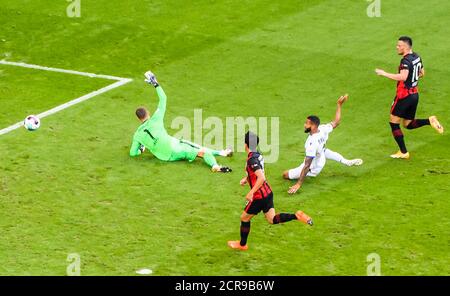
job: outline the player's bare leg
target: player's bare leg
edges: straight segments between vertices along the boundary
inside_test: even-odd
[[[401,122],[404,128],[408,128],[408,126],[412,121],[413,120],[404,119],[402,120],[401,121]]]
[[[254,215],[250,214],[249,214],[244,211],[241,216],[241,223],[240,230],[241,240],[239,241],[228,241],[228,246],[233,249],[243,250],[244,251],[248,249],[247,240],[250,231],[250,227],[251,223],[250,222]]]

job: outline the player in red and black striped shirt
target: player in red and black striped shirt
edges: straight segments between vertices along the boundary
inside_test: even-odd
[[[247,203],[241,217],[241,225],[240,229],[241,241],[229,241],[228,246],[234,249],[247,250],[247,238],[250,231],[250,220],[262,210],[269,224],[277,224],[287,222],[293,220],[298,220],[307,224],[313,225],[312,219],[302,211],[298,211],[294,214],[282,213],[276,214],[273,201],[273,192],[264,175],[264,160],[261,154],[256,149],[259,142],[258,136],[248,131],[245,136],[245,148],[248,154],[246,169],[247,175],[241,180],[240,184],[244,186],[247,182],[251,189],[246,197]]]
[[[397,81],[397,90],[395,98],[391,108],[390,123],[393,136],[401,150],[390,156],[393,158],[405,159],[409,158],[409,153],[404,142],[404,137],[400,125],[401,121],[405,128],[410,129],[415,129],[426,125],[430,125],[442,134],[444,129],[435,116],[431,116],[427,119],[415,119],[416,111],[419,99],[418,87],[419,79],[424,76],[423,62],[420,56],[412,50],[412,38],[405,36],[399,38],[397,45],[397,51],[399,55],[403,55],[400,64],[398,74],[388,73],[380,69],[376,69],[377,74],[388,78]]]

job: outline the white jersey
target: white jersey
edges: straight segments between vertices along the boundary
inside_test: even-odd
[[[314,158],[314,162],[319,162],[323,158],[325,158],[325,146],[328,139],[329,133],[333,132],[333,127],[330,122],[329,124],[318,125],[318,132],[309,136],[306,141],[305,146],[306,157]]]
[[[326,161],[326,150],[325,146],[328,139],[329,133],[333,132],[333,126],[330,124],[325,124],[318,127],[318,132],[308,137],[305,144],[306,157],[313,158],[309,171],[306,176],[314,177],[319,175],[325,165]],[[300,176],[305,164],[303,161],[300,166],[289,170],[288,172],[290,180],[298,179]]]

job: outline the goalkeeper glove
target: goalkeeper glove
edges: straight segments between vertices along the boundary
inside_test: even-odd
[[[148,71],[143,75],[145,76],[145,80],[144,80],[145,82],[150,84],[154,86],[155,88],[159,86],[159,85],[154,74],[150,71]]]

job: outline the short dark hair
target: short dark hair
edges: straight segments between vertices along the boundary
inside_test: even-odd
[[[411,46],[412,48],[413,43],[412,39],[410,37],[406,36],[401,36],[398,40],[402,41],[408,44],[410,48]]]
[[[252,151],[256,151],[256,148],[259,143],[259,138],[256,134],[249,131],[245,134],[245,143],[249,148]]]
[[[141,107],[135,110],[137,111],[135,112],[137,117],[142,120],[143,119],[147,116],[147,110],[145,108]]]
[[[311,121],[314,125],[318,126],[320,125],[320,121],[319,117],[318,117],[314,115],[311,115],[306,118]]]

